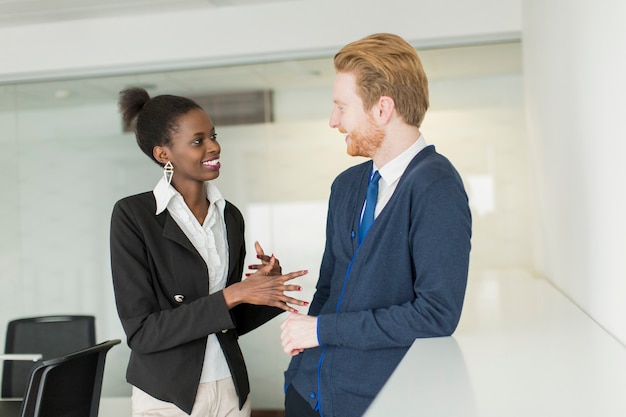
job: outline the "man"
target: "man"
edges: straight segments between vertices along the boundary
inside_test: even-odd
[[[355,417],[363,414],[416,338],[452,335],[459,321],[466,288],[471,236],[471,218],[467,198],[460,176],[449,161],[425,143],[420,127],[429,104],[427,79],[415,49],[400,37],[390,34],[375,34],[345,46],[335,56],[334,106],[329,124],[345,135],[349,155],[367,157],[371,160],[346,170],[337,177],[332,186],[327,220],[326,243],[316,290],[308,315],[291,314],[283,323],[281,337],[284,350],[293,357],[285,376],[285,396],[286,417]],[[370,217],[376,218],[369,230],[367,224]]]

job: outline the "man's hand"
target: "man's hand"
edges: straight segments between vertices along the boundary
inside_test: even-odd
[[[281,325],[281,339],[283,348],[286,353],[291,356],[295,356],[300,353],[305,349],[319,346],[317,335],[317,317],[291,313]]]

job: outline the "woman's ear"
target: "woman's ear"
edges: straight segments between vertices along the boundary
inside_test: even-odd
[[[168,151],[166,147],[162,146],[155,146],[153,149],[153,155],[156,160],[160,163],[164,165],[169,161]]]

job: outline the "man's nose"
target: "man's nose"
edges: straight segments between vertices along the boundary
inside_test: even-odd
[[[329,121],[329,126],[332,128],[338,128],[339,126],[339,118],[337,114],[338,113],[337,109],[334,109],[331,113]]]

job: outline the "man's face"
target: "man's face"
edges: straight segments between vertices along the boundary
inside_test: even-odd
[[[368,111],[364,110],[363,101],[357,92],[356,83],[356,78],[352,73],[342,72],[337,72],[333,90],[333,97],[334,107],[330,118],[329,125],[333,128],[337,128],[340,133],[347,134],[345,138],[347,146],[347,153],[352,156],[362,156],[371,158],[379,148],[384,139],[384,131],[377,124],[372,113]]]

